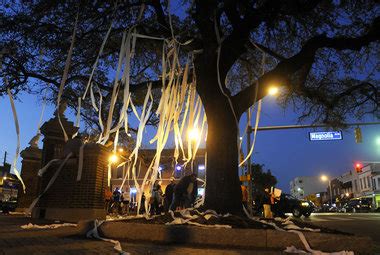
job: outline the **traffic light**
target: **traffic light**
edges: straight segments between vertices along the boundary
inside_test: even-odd
[[[362,135],[361,130],[358,126],[357,129],[356,127],[354,131],[355,133],[355,139],[356,143],[362,143]]]
[[[363,166],[362,165],[361,163],[356,163],[355,165],[355,169],[357,173],[361,173],[362,171]]]

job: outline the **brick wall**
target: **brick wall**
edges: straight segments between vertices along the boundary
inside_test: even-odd
[[[84,158],[82,176],[81,181],[76,181],[78,168],[78,158],[71,158],[66,164],[57,178],[55,182],[40,200],[38,207],[43,208],[85,208],[100,209],[104,208],[104,191],[107,187],[107,168],[109,152],[102,145],[92,144],[87,144],[84,150]],[[50,167],[47,173],[42,177],[42,186],[45,187],[48,183],[61,163],[59,163]]]
[[[18,187],[18,208],[28,208],[32,202],[39,194],[40,179],[37,175],[38,171],[41,167],[41,160],[42,154],[41,149],[31,146],[21,152],[22,161],[21,176],[23,180],[26,187],[26,193],[23,192],[23,189],[21,183]]]
[[[37,175],[38,170],[41,168],[41,162],[36,160],[24,160],[26,159],[22,160],[22,169],[21,176],[25,184],[26,188],[26,193],[23,192],[23,189],[21,184],[19,185],[18,194],[18,207],[21,208],[28,208],[32,202],[39,194],[39,178]]]

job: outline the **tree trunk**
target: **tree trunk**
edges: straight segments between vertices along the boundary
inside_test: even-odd
[[[233,113],[227,98],[222,93],[219,88],[215,66],[204,64],[196,66],[197,74],[197,90],[202,100],[205,110],[207,118],[208,130],[206,146],[207,154],[207,159],[205,201],[204,208],[216,210],[219,213],[229,213],[240,214],[242,211],[242,205],[241,200],[242,196],[238,172],[238,131]]]
[[[205,207],[208,209],[213,209],[220,213],[241,213],[242,209],[241,197],[242,197],[238,173],[238,159],[237,136],[237,129],[234,118],[231,112],[227,113],[221,108],[216,107],[212,110],[206,110],[208,123],[208,132],[206,145],[207,153],[207,162],[205,202]]]

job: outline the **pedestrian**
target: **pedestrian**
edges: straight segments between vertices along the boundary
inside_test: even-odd
[[[123,212],[129,214],[130,197],[130,193],[126,191],[122,193],[123,210]]]
[[[112,196],[112,193],[107,187],[104,192],[105,203],[105,207],[108,214],[109,212]]]
[[[173,196],[175,184],[174,179],[175,181],[174,177],[171,177],[170,180],[170,182],[165,189],[164,200],[164,208],[165,212],[168,212],[169,210],[169,208],[173,200]]]
[[[241,186],[242,196],[242,203],[245,209],[246,208],[248,211],[248,191],[246,186],[242,184],[244,183],[242,182],[240,182]]]
[[[145,194],[143,191],[140,201],[140,205],[139,214],[144,214],[146,212],[145,207],[145,203],[146,199]]]
[[[114,190],[112,197],[114,202],[121,202],[122,197],[122,193],[119,187],[116,187]]]
[[[152,188],[152,193],[150,201],[150,214],[152,215],[156,214],[157,215],[161,213],[160,206],[160,205],[162,202],[162,192],[161,187],[159,183],[160,182],[156,180]]]
[[[271,204],[272,196],[269,188],[266,188],[265,191],[265,193],[263,201],[263,210],[264,218],[273,218],[273,215],[271,209]]]
[[[191,174],[186,176],[185,176],[175,185],[174,190],[173,200],[170,206],[170,211],[174,211],[181,205],[185,208],[190,208],[194,202],[197,196],[198,187],[197,184],[197,179],[195,174]]]

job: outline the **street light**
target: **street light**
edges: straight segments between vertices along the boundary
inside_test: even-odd
[[[112,164],[117,162],[119,160],[117,155],[116,154],[112,154],[109,158],[109,162]]]
[[[331,186],[331,182],[329,178],[325,175],[322,175],[321,178],[322,181],[324,182],[328,181],[329,188],[330,194],[330,204],[332,207],[332,195]]]
[[[380,136],[376,138],[376,144],[380,146]]]
[[[269,95],[274,96],[277,94],[278,94],[279,90],[280,89],[276,86],[271,86],[270,88],[269,86],[268,93]]]
[[[194,141],[198,141],[199,137],[200,137],[200,133],[198,129],[196,128],[194,128],[188,131],[188,136],[189,140]]]

